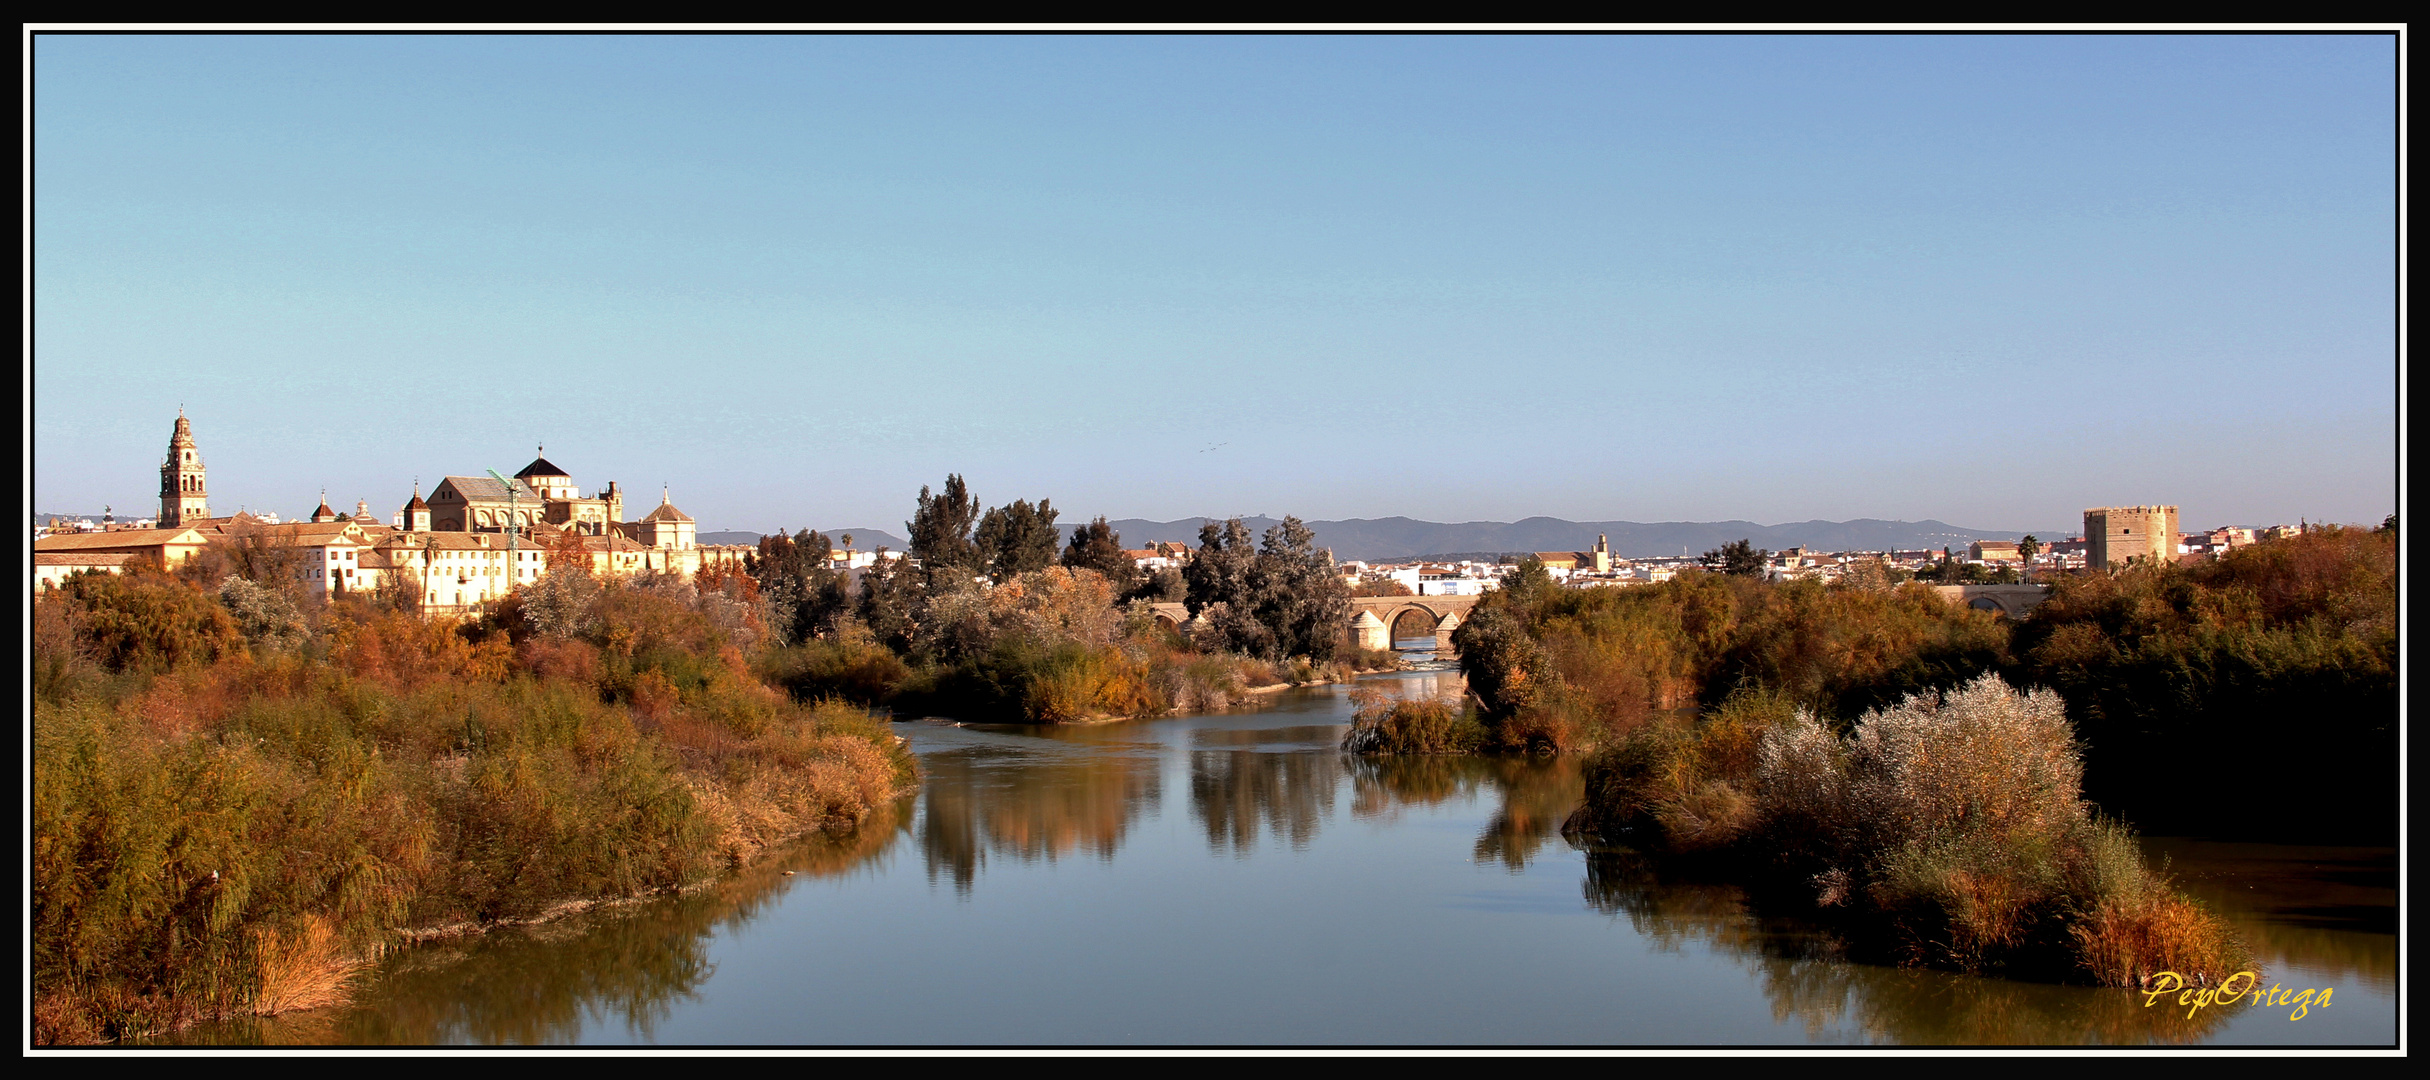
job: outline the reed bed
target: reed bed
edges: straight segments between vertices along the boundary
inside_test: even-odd
[[[794,835],[848,829],[911,785],[915,767],[901,743],[864,710],[836,702],[798,704],[754,678],[735,646],[680,598],[610,589],[593,637],[513,636],[350,603],[332,611],[301,640],[231,636],[188,597],[212,598],[188,583],[153,574],[46,601],[37,655],[50,672],[35,697],[33,819],[35,1038],[42,1043],[109,1041],[170,1030],[198,1021],[343,1004],[363,966],[418,931],[463,930],[542,917],[567,905],[697,887]]]
[[[2082,760],[2059,698],[2049,691],[2020,692],[1987,675],[1947,694],[1918,694],[1862,717],[1848,735],[1837,735],[1779,694],[1742,692],[1694,722],[1651,726],[1588,763],[1586,800],[1566,827],[1578,839],[1738,871],[1776,901],[1847,924],[1865,952],[1900,963],[2131,986],[2161,970],[2220,980],[2250,963],[2223,920],[2177,892],[2144,864],[2127,829],[2095,816],[2081,797]]]

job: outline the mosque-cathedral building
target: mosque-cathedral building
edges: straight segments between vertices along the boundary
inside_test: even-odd
[[[77,570],[121,571],[132,558],[173,566],[216,544],[271,543],[300,555],[299,578],[309,596],[322,599],[345,592],[372,592],[388,581],[411,580],[429,613],[468,613],[545,574],[552,558],[587,557],[593,574],[603,577],[672,573],[688,578],[711,566],[740,566],[747,545],[700,545],[695,520],[674,506],[669,495],[639,521],[624,521],[624,494],[614,482],[586,499],[569,473],[540,456],[510,479],[445,475],[426,500],[418,487],[391,524],[379,521],[361,501],[352,515],[341,515],[323,500],[306,521],[270,523],[250,515],[210,516],[203,458],[181,409],[162,468],[158,527],[46,536],[36,541],[36,588],[50,586]]]

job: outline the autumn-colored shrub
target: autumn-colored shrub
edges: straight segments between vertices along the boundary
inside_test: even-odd
[[[2215,830],[2221,825],[2206,799],[2186,799],[2186,789],[2265,782],[2276,803],[2304,808],[2299,815],[2242,815],[2227,824],[2246,835],[2334,836],[2361,842],[2391,842],[2397,823],[2396,547],[2394,533],[2327,528],[2236,550],[2214,562],[2192,565],[2137,565],[2115,572],[2057,577],[2045,602],[2016,627],[2018,677],[2057,689],[2068,703],[2071,719],[2095,751],[2088,763],[2087,789],[2099,802],[2156,828]]]
[[[1451,700],[1399,698],[1370,686],[1351,691],[1355,707],[1350,731],[1344,736],[1343,749],[1349,753],[1420,755],[1459,754],[1475,752],[1485,741],[1488,733],[1462,702]]]
[[[1971,970],[2120,982],[2164,959],[2217,980],[2239,970],[2244,958],[2221,921],[2170,890],[2144,867],[2123,828],[2096,819],[2080,795],[2081,759],[2061,701],[2048,690],[2022,694],[1986,676],[1947,694],[1920,694],[1862,717],[1847,736],[1838,735],[1777,693],[1743,691],[1698,722],[1649,725],[1598,756],[1587,768],[1585,803],[1567,827],[1583,840],[1624,845],[1666,858],[1690,857],[1740,866],[1812,911],[1844,918],[1869,936],[1865,948],[1891,959]]]
[[[113,1040],[213,1018],[339,1002],[362,964],[405,934],[545,916],[563,906],[695,885],[795,833],[848,827],[911,784],[914,765],[902,742],[859,708],[794,704],[750,675],[730,631],[682,597],[600,590],[601,609],[586,616],[604,642],[534,633],[518,648],[495,627],[435,620],[353,601],[333,605],[305,641],[250,652],[215,596],[174,577],[82,581],[40,610],[38,649],[55,673],[34,706],[33,879],[37,1037],[45,1042]]]

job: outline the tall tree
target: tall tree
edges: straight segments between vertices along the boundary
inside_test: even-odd
[[[1005,582],[1021,574],[1043,569],[1055,562],[1059,533],[1054,524],[1058,512],[1043,498],[1034,508],[1025,500],[989,510],[979,521],[974,537],[974,545],[982,570],[994,581]]]
[[[2022,580],[2030,580],[2030,573],[2034,556],[2043,549],[2035,534],[2026,534],[2020,541],[2018,547],[2021,558],[2020,573]]]
[[[825,534],[805,529],[790,536],[781,533],[760,538],[757,551],[744,557],[744,569],[756,583],[767,608],[768,623],[780,644],[792,645],[833,627],[833,620],[849,605],[843,577],[833,569],[829,562],[830,543]]]
[[[1718,549],[1708,550],[1701,558],[1707,570],[1736,576],[1762,576],[1771,551],[1753,548],[1750,539],[1742,539],[1728,543]]]
[[[1255,616],[1272,631],[1281,654],[1331,660],[1341,644],[1350,607],[1347,585],[1335,571],[1331,550],[1315,547],[1313,531],[1293,515],[1266,531],[1255,563]]]
[[[1190,611],[1206,618],[1229,649],[1274,660],[1297,654],[1330,660],[1339,646],[1350,607],[1347,587],[1334,571],[1330,551],[1314,547],[1314,533],[1294,517],[1268,530],[1261,545],[1253,548],[1249,531],[1237,517],[1219,527],[1211,522],[1201,527],[1201,548],[1183,573]]]
[[[908,653],[912,646],[915,628],[913,617],[917,596],[912,574],[898,559],[888,559],[886,549],[880,547],[876,561],[862,572],[856,614],[875,638],[899,653]]]
[[[1211,521],[1201,524],[1199,550],[1182,572],[1188,590],[1186,603],[1193,616],[1202,614],[1210,605],[1245,599],[1247,574],[1255,556],[1252,536],[1240,519],[1235,517],[1220,525]]]
[[[942,494],[933,496],[925,485],[921,488],[914,520],[905,523],[909,536],[909,552],[932,577],[934,571],[950,567],[977,573],[981,568],[977,549],[969,537],[979,514],[977,501],[969,493],[962,477],[952,473],[947,480]]]
[[[1100,516],[1088,525],[1076,529],[1061,557],[1061,564],[1067,568],[1094,570],[1106,578],[1119,595],[1127,597],[1139,588],[1143,575],[1121,546],[1119,533],[1111,529],[1105,517]]]

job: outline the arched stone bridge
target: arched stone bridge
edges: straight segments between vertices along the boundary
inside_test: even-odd
[[[1351,612],[1344,628],[1348,638],[1362,649],[1389,650],[1396,641],[1430,636],[1436,653],[1448,656],[1452,651],[1451,634],[1477,602],[1478,596],[1394,596],[1351,598]],[[1184,603],[1159,602],[1148,605],[1152,615],[1176,629],[1184,629],[1193,621]]]
[[[1942,585],[1933,587],[1946,601],[2011,618],[2022,617],[2040,604],[2047,595],[2047,586],[2031,584],[2005,585]]]

